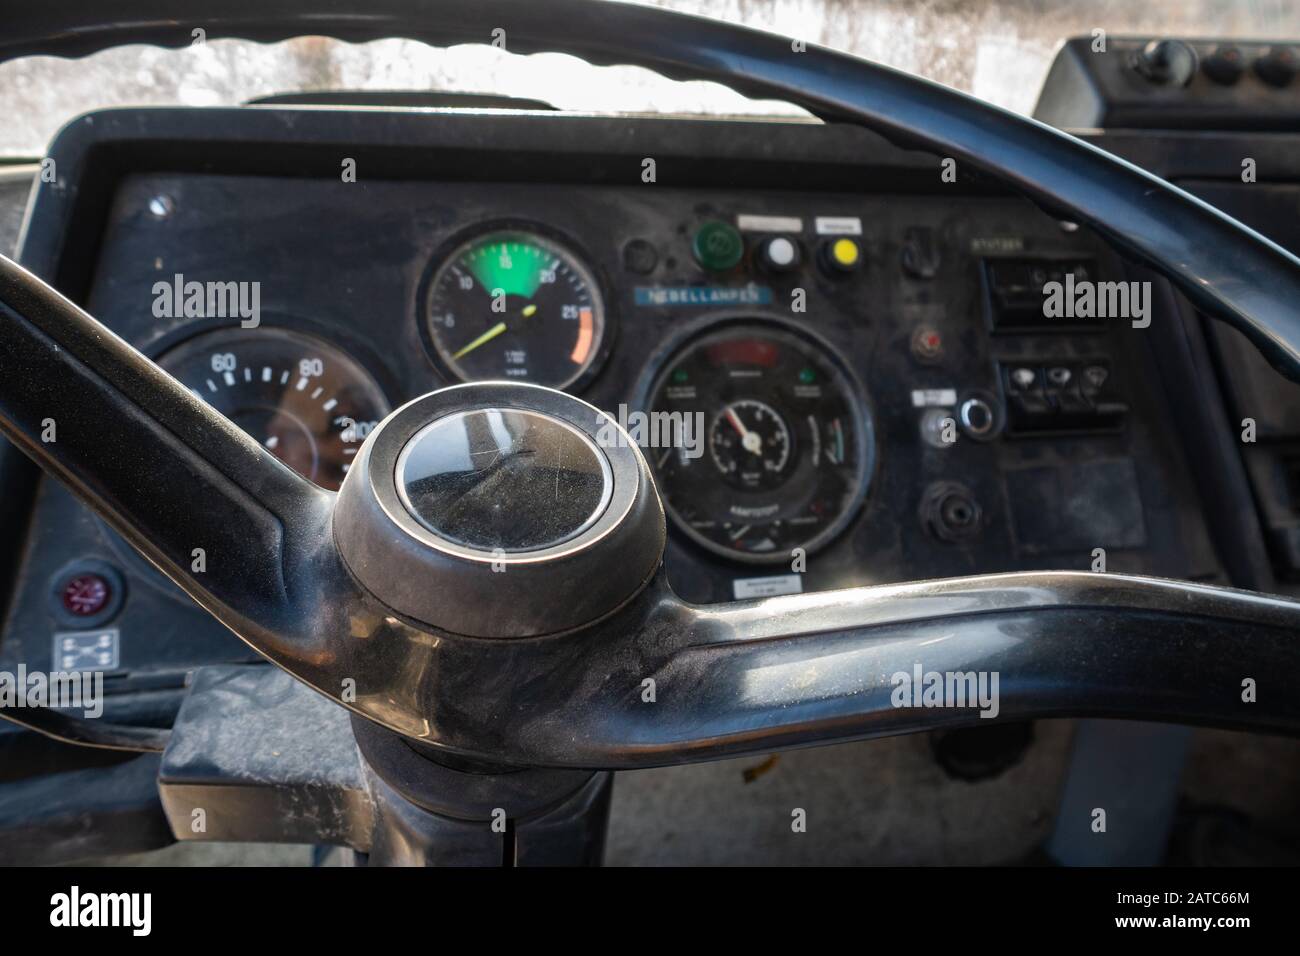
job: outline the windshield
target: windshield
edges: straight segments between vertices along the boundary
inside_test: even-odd
[[[137,105],[229,106],[272,94],[328,90],[470,91],[541,100],[558,108],[578,111],[731,114],[801,114],[792,105],[754,102],[712,83],[676,83],[639,68],[594,67],[566,55],[517,56],[509,52],[507,35],[504,50],[485,44],[439,49],[400,39],[353,45],[311,36],[273,45],[199,38],[189,47],[171,50],[140,46],[118,48],[78,61],[34,57],[0,66],[0,158],[38,157],[59,127],[81,112],[104,107]],[[956,0],[656,0],[654,4],[766,29],[850,52],[943,83],[1020,113],[1030,113],[1057,46],[1065,37],[1102,29],[1113,35],[1129,33],[1242,38],[1300,37],[1300,4],[1286,0]]]

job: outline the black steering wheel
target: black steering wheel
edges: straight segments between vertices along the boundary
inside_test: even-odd
[[[371,434],[337,496],[300,478],[130,346],[33,275],[0,258],[0,427],[14,443],[75,493],[207,610],[266,658],[359,715],[445,755],[519,767],[631,768],[977,722],[978,710],[893,706],[889,676],[924,659],[931,670],[1000,674],[1000,713],[1009,718],[1079,715],[1140,718],[1299,733],[1300,602],[1161,579],[1072,572],[1006,574],[789,596],[713,607],[687,606],[671,592],[661,571],[665,531],[662,505],[642,456],[631,441],[609,441],[608,419],[580,400],[546,388],[498,383],[453,387],[419,398],[395,412]],[[1075,138],[939,86],[842,54],[724,23],[612,2],[483,0],[234,0],[214,17],[179,16],[159,0],[121,0],[102,15],[94,4],[27,5],[12,13],[0,43],[0,60],[34,54],[77,56],[128,42],[186,46],[193,31],[263,41],[321,33],[356,42],[396,35],[437,44],[489,40],[501,28],[516,52],[561,51],[598,63],[636,63],[678,78],[719,80],[743,92],[794,101],[828,120],[855,123],[1000,178],[1055,214],[1089,226],[1130,257],[1163,273],[1201,310],[1242,330],[1285,374],[1300,377],[1300,260],[1187,193]],[[1245,677],[1277,681],[1278,689],[1243,703],[1240,684]],[[529,534],[492,537],[502,510]],[[47,419],[58,421],[58,441],[41,441]]]

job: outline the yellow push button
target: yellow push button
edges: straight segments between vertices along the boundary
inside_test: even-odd
[[[850,238],[840,237],[826,242],[823,247],[823,262],[830,271],[840,274],[846,274],[855,271],[860,265],[862,254],[858,242]]]

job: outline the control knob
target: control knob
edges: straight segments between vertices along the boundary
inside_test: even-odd
[[[1195,74],[1198,63],[1197,54],[1186,42],[1173,39],[1159,39],[1148,42],[1134,57],[1132,64],[1134,69],[1151,83],[1179,87],[1186,86]]]

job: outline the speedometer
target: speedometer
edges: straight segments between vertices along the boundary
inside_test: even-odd
[[[433,276],[427,298],[427,328],[438,359],[451,374],[464,381],[489,380],[519,380],[560,388],[570,386],[594,366],[605,339],[605,312],[598,285],[592,273],[575,254],[556,241],[532,230],[497,230],[477,236],[453,250]]]
[[[744,562],[791,562],[796,548],[808,553],[826,543],[847,525],[865,493],[874,453],[870,418],[847,372],[828,352],[810,340],[773,322],[730,323],[687,344],[666,363],[651,385],[651,414],[678,424],[677,433],[693,439],[650,451],[668,513],[689,537],[710,550]]]
[[[381,388],[361,365],[339,349],[313,336],[278,329],[260,328],[255,330],[215,331],[198,335],[164,354],[158,364],[300,474],[326,489],[337,490],[364,438],[390,408]]]

